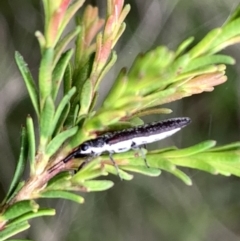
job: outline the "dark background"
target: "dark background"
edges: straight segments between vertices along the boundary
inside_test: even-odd
[[[108,177],[115,181],[115,186],[108,191],[84,195],[86,204],[80,205],[67,201],[39,200],[42,206],[57,208],[57,213],[56,217],[39,218],[31,221],[31,229],[19,236],[33,239],[37,241],[49,240],[113,241],[157,240],[166,241],[235,241],[240,240],[240,179],[236,177],[215,176],[195,170],[185,170],[191,177],[194,183],[190,188],[173,176],[163,172],[158,178],[151,178],[136,174],[132,182],[121,181],[116,177]],[[23,55],[35,77],[37,76],[40,55],[37,41],[34,36],[34,31],[43,29],[43,15],[40,1],[32,0],[1,0],[0,5],[0,155],[0,197],[2,198],[10,183],[18,157],[21,125],[25,124],[27,114],[33,114],[33,110],[22,79],[14,62],[14,51],[18,50]],[[239,1],[233,0],[204,0],[200,1],[178,0],[136,0],[128,1],[131,5],[132,9],[126,21],[127,28],[117,47],[118,55],[118,62],[108,75],[102,84],[102,96],[108,91],[109,85],[114,79],[120,69],[125,66],[129,67],[137,54],[148,50],[160,45],[165,45],[174,50],[178,44],[189,36],[195,36],[196,40],[200,40],[211,29],[222,25]],[[235,58],[237,62],[235,66],[228,66],[227,70],[228,82],[216,88],[214,92],[197,95],[169,105],[174,111],[170,116],[188,116],[192,119],[193,123],[175,136],[154,145],[149,148],[158,148],[171,145],[186,147],[208,139],[216,140],[221,145],[240,140],[240,113],[239,109],[240,95],[240,47],[236,45],[223,51]],[[89,3],[98,4],[103,15],[106,5],[106,1],[86,1]],[[160,117],[153,116],[154,120]]]

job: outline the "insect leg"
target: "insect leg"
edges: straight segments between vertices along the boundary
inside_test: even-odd
[[[90,156],[84,160],[79,166],[77,170],[75,170],[74,174],[75,172],[75,174],[79,171],[88,163],[94,158],[94,156]]]
[[[145,155],[142,147],[141,146],[137,146],[135,142],[132,142],[131,147],[132,149],[137,151],[137,152],[141,154],[141,156],[144,161],[146,166],[149,168],[148,161],[147,163],[146,155]],[[146,149],[146,145],[144,143],[143,147]]]
[[[122,181],[122,178],[121,178],[118,166],[114,160],[112,156],[112,154],[113,153],[109,152],[109,157],[115,168],[117,172],[117,174]]]

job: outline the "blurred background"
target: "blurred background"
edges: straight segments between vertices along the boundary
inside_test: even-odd
[[[39,241],[47,240],[52,241],[78,240],[85,241],[123,241],[148,240],[155,241],[159,240],[164,241],[235,241],[240,240],[240,178],[232,177],[214,176],[203,172],[185,169],[194,182],[191,187],[187,186],[173,176],[163,172],[157,179],[135,174],[135,178],[129,182],[120,180],[116,177],[108,176],[116,183],[113,188],[104,192],[84,194],[85,202],[82,206],[69,201],[55,200],[39,200],[42,206],[56,208],[58,214],[54,217],[40,218],[31,221],[31,229],[18,236]],[[14,62],[14,51],[19,51],[24,57],[32,72],[33,76],[37,76],[40,55],[37,41],[34,35],[34,31],[43,29],[43,14],[40,0],[0,0],[0,141],[0,194],[1,200],[9,186],[15,167],[19,151],[21,125],[25,124],[27,114],[34,115],[32,107],[23,82]],[[117,47],[118,55],[118,62],[106,77],[101,87],[102,92],[99,105],[118,72],[124,66],[129,67],[138,53],[146,51],[160,45],[166,45],[171,49],[175,49],[178,44],[189,36],[195,36],[196,40],[200,40],[211,29],[222,25],[240,1],[234,0],[203,0],[199,1],[177,0],[129,0],[131,11],[126,20],[127,28]],[[179,147],[186,147],[208,139],[214,139],[221,145],[240,140],[240,46],[236,45],[223,51],[236,59],[236,65],[227,67],[228,82],[216,88],[214,92],[193,96],[166,106],[174,110],[170,117],[189,116],[192,120],[192,124],[171,138],[155,144],[148,148],[158,148],[175,145]],[[100,12],[104,17],[107,0],[94,0],[85,3],[99,6]],[[146,121],[156,120],[170,116],[154,116]]]

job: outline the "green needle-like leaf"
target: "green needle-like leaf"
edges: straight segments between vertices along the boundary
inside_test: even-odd
[[[129,181],[133,179],[133,175],[130,174],[120,169],[117,171],[116,167],[112,165],[105,165],[104,169],[109,173],[116,175],[120,177],[120,179],[124,180],[128,180]]]
[[[188,54],[193,59],[199,56],[204,54],[204,53],[208,52],[209,48],[214,41],[221,35],[223,29],[217,28],[208,33],[199,43],[190,50]]]
[[[194,41],[194,37],[189,37],[189,38],[185,40],[180,44],[175,53],[175,55],[176,57],[183,53],[190,44]]]
[[[51,96],[48,96],[45,102],[44,107],[42,111],[40,122],[40,148],[41,152],[44,152],[46,144],[47,144],[48,140],[51,136],[55,128],[55,126],[52,126],[50,122],[54,117],[55,108],[53,100]]]
[[[11,220],[9,224],[8,225],[8,226],[15,225],[19,223],[21,223],[25,221],[29,220],[33,218],[47,216],[54,216],[55,214],[55,210],[53,209],[42,209],[44,208],[40,209],[36,212],[30,212],[22,215],[12,221]]]
[[[116,123],[127,114],[127,111],[125,110],[107,111],[107,110],[97,115],[99,116],[95,116],[88,120],[86,127],[89,131],[94,130],[103,130],[105,126],[111,125]]]
[[[3,220],[10,220],[18,217],[31,211],[36,212],[38,211],[39,207],[39,205],[35,202],[32,200],[25,200],[17,202],[8,208],[2,216]]]
[[[115,184],[111,181],[107,180],[91,180],[84,182],[83,185],[86,189],[86,191],[90,192],[103,191],[108,189],[112,187]]]
[[[240,34],[239,30],[240,18],[236,19],[223,26],[221,30],[222,30],[221,34],[215,40],[210,46],[209,44],[209,49],[208,54],[213,54],[220,51],[225,48],[229,46],[234,44],[239,43],[239,34]],[[234,40],[235,38],[235,42]]]
[[[138,112],[132,116],[138,117],[151,115],[156,114],[154,115],[159,114],[168,114],[172,113],[172,110],[167,108],[148,108],[148,109],[140,111],[141,112]]]
[[[68,50],[66,53],[62,54],[61,58],[60,58],[55,67],[53,72],[52,83],[52,96],[53,100],[55,100],[57,96],[59,89],[60,86],[66,69],[73,54],[73,50]]]
[[[74,87],[71,88],[73,89],[70,89],[68,93],[63,97],[59,104],[54,116],[53,121],[51,125],[52,126],[52,130],[55,130],[56,128],[57,123],[61,121],[60,118],[62,114],[64,109],[70,101],[70,100],[76,91],[76,88]]]
[[[41,197],[44,198],[61,198],[73,201],[78,203],[81,204],[84,202],[84,198],[78,195],[71,192],[65,191],[56,190],[52,190],[50,191],[46,191],[42,193],[41,192]]]
[[[119,74],[114,83],[109,93],[105,99],[103,105],[106,108],[112,107],[112,103],[113,105],[125,92],[127,88],[128,80],[126,75],[126,71],[124,68]]]
[[[38,94],[37,89],[34,82],[33,78],[30,71],[27,66],[27,65],[22,56],[19,52],[16,52],[15,55],[15,59],[19,69],[21,73],[25,83],[30,97],[34,108],[37,115],[39,118],[39,111]]]
[[[26,129],[25,127],[22,127],[21,140],[21,145],[19,157],[16,169],[10,187],[6,196],[5,201],[9,201],[9,198],[16,189],[21,178],[26,165],[28,152],[28,140],[27,136]]]
[[[23,231],[28,229],[30,226],[28,222],[21,222],[23,223],[19,223],[15,225],[11,225],[10,227],[6,227],[5,229],[0,232],[0,241],[3,241],[10,237],[14,236],[14,235],[19,233]]]
[[[188,177],[185,173],[178,169],[175,169],[177,170],[169,171],[171,173],[181,180],[187,185],[190,186],[192,185],[192,181],[189,176]]]
[[[70,110],[70,103],[67,103],[67,104],[64,108],[59,118],[55,128],[54,132],[52,136],[55,137],[63,128],[65,121],[66,120]]]
[[[156,155],[148,153],[146,159],[147,157],[147,163],[148,163],[150,167],[152,167],[165,170],[169,172],[173,171],[177,168],[176,167],[171,161],[167,159],[162,157],[161,155]],[[134,160],[131,160],[131,165],[133,165]]]
[[[208,172],[215,175],[218,173],[217,169],[212,165],[207,162],[203,159],[199,158],[195,156],[190,156],[188,157],[180,157],[172,159],[169,159],[169,161],[170,161],[176,165],[191,168],[198,169],[203,171]]]
[[[210,140],[195,145],[190,147],[179,150],[175,150],[162,153],[161,156],[165,158],[174,158],[190,156],[207,150],[216,145],[216,141]]]
[[[76,126],[71,129],[64,131],[56,136],[57,137],[54,137],[48,145],[46,149],[46,156],[51,157],[60,147],[68,138],[76,134],[78,129],[78,127]]]
[[[26,123],[27,129],[27,133],[29,148],[29,157],[30,169],[32,175],[35,171],[35,158],[36,150],[35,137],[34,126],[32,118],[29,116],[28,115]]]
[[[72,87],[72,68],[70,62],[66,68],[63,79],[63,91],[64,95],[68,93]]]
[[[80,171],[76,174],[74,176],[71,180],[74,186],[76,184],[81,184],[85,182],[86,180],[90,180],[101,176],[107,176],[108,174],[106,170],[102,168],[97,168],[99,169],[87,170],[89,171],[84,170],[84,169]]]
[[[81,28],[80,26],[76,26],[76,28],[68,33],[67,35],[60,40],[57,44],[55,48],[55,51],[53,65],[55,67],[57,62],[58,62],[59,59],[64,50],[67,46],[77,35],[80,32]]]
[[[126,165],[128,166],[121,166],[121,169],[128,171],[134,172],[149,176],[154,177],[159,176],[161,174],[161,170],[154,168],[150,168],[142,166],[132,166]]]
[[[114,64],[115,63],[117,59],[117,55],[115,51],[112,51],[110,58],[108,62],[102,71],[99,77],[95,86],[94,91],[96,91],[97,90],[100,83],[103,78],[108,72]]]
[[[102,175],[106,176],[107,174],[107,172],[103,169],[105,168],[99,168],[100,160],[100,158],[96,158],[96,159],[90,161],[78,172],[73,176],[71,180],[74,185],[75,183],[79,184],[85,181],[86,180],[92,179],[98,177]]]
[[[2,202],[3,205],[5,202],[5,200],[8,204],[12,199],[23,186],[24,186],[25,182],[26,181],[20,181],[17,185],[13,192],[11,194],[7,199],[5,198]]]
[[[231,65],[235,63],[235,61],[232,57],[224,55],[222,55],[218,54],[220,55],[215,55],[205,56],[199,57],[191,61],[191,62],[188,67],[187,66],[183,72],[184,73],[189,72],[195,70],[197,70],[205,66],[207,66],[217,64],[226,64]]]
[[[87,114],[91,105],[93,96],[93,88],[92,84],[90,80],[87,80],[84,84],[82,89],[80,101],[81,105],[81,107],[79,115],[83,115]]]
[[[47,190],[61,190],[64,188],[62,188],[64,183],[69,181],[72,177],[73,176],[69,173],[71,172],[62,172],[52,178],[48,183],[47,186]],[[66,186],[69,184],[64,185]]]
[[[53,71],[51,66],[52,66],[54,51],[52,48],[48,48],[47,50],[46,48],[43,54],[40,66],[39,75],[39,83],[40,99],[41,111],[44,107],[46,98],[51,95],[52,87],[52,71]]]
[[[226,145],[218,147],[212,148],[211,147],[211,152],[226,151],[230,151],[239,150],[240,148],[240,142],[237,142],[233,143]]]

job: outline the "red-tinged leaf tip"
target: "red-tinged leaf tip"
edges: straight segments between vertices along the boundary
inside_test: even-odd
[[[111,36],[112,33],[114,29],[115,22],[117,22],[117,21],[112,14],[111,16],[109,16],[106,22],[104,33],[104,39],[109,38],[107,37]]]
[[[214,88],[213,87],[221,84],[225,82],[226,82],[227,78],[224,74],[220,72],[218,72],[214,73],[201,75],[188,81],[185,85],[184,83],[184,90],[187,90],[188,93],[190,89],[193,95],[195,93],[200,93],[204,91],[208,92],[213,91]]]
[[[99,57],[99,61],[105,63],[106,63],[106,62],[108,59],[111,52],[112,42],[112,40],[110,39],[104,43],[101,49],[101,51]]]
[[[114,4],[113,2],[114,6],[114,14],[116,19],[118,19],[121,13],[124,3],[124,1],[122,0],[114,0]]]
[[[59,8],[60,9],[62,10],[60,11],[66,11],[66,10],[68,7],[71,1],[72,0],[63,0],[60,5]]]
[[[85,36],[85,40],[84,42],[85,46],[89,46],[94,38],[98,32],[102,27],[104,23],[104,20],[103,19],[99,19],[93,24],[92,24],[91,28],[88,29]]]
[[[70,0],[62,0],[62,1],[58,7],[56,8],[52,14],[49,25],[48,32],[48,44],[50,44],[50,45],[54,42],[57,35],[58,35],[59,27],[61,26],[62,20],[63,20],[67,10],[70,3]]]

